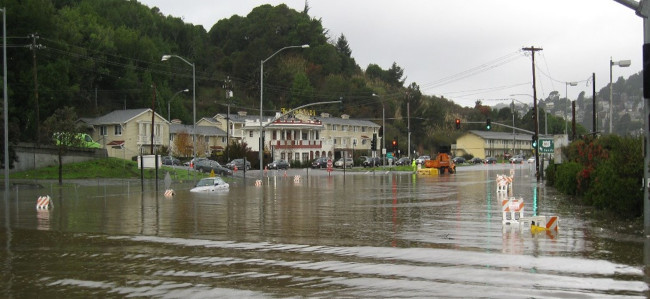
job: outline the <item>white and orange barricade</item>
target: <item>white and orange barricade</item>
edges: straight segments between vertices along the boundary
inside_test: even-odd
[[[172,189],[167,189],[166,191],[165,189],[164,196],[168,198],[170,197],[173,197],[175,194],[174,190]]]
[[[497,183],[497,193],[511,193],[512,191],[512,187],[513,177],[511,176],[501,175],[497,175],[496,181]]]
[[[262,180],[256,180],[255,182],[255,186],[262,186]]]
[[[559,217],[557,216],[534,216],[530,217],[525,217],[520,220],[520,226],[523,228],[530,228],[533,233],[545,231],[558,231],[558,227]]]
[[[301,176],[299,175],[295,175],[294,178],[294,182],[300,182]]]
[[[49,195],[44,195],[46,196],[39,196],[37,200],[36,207],[37,210],[46,210],[52,208],[53,208],[53,204]]]
[[[518,223],[521,218],[523,218],[524,212],[524,203],[523,198],[518,198],[510,197],[501,201],[502,211],[502,220],[503,224],[507,224]]]

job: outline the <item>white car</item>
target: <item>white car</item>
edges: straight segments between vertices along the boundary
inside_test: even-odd
[[[345,168],[351,168],[353,165],[353,158],[341,158],[334,163],[334,167],[341,168],[343,168],[344,164],[344,159],[345,159]]]
[[[527,161],[527,163],[532,164],[530,163],[535,163],[535,157],[533,156],[534,157],[530,157]]]
[[[222,178],[218,177],[207,177],[209,178],[204,178],[199,181],[195,187],[190,190],[190,192],[199,193],[214,192],[226,190],[229,190],[229,184],[225,182]]]
[[[427,155],[425,155],[418,157],[416,160],[416,164],[425,164],[423,163],[427,160],[430,160],[431,158],[431,157]]]

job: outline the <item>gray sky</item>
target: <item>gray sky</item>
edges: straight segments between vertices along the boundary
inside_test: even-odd
[[[544,48],[535,55],[538,98],[544,98],[554,89],[565,95],[565,82],[578,81],[578,86],[568,88],[568,97],[574,100],[582,90],[591,96],[591,75],[595,72],[597,90],[609,84],[609,65],[610,57],[615,61],[627,59],[633,61],[629,68],[613,67],[614,82],[620,76],[627,77],[642,70],[643,21],[632,10],[612,0],[401,0],[310,0],[310,16],[321,19],[323,25],[329,32],[329,38],[334,40],[341,34],[345,35],[352,50],[352,55],[363,70],[372,62],[387,70],[395,62],[405,70],[406,85],[416,82],[425,94],[443,96],[463,106],[473,106],[476,100],[481,99],[487,104],[494,105],[501,101],[495,99],[510,99],[512,94],[532,94],[532,74],[530,54],[523,52],[520,48],[533,46]],[[219,20],[235,15],[245,16],[254,8],[263,4],[277,5],[283,3],[296,10],[303,11],[305,0],[264,1],[260,0],[139,0],[149,7],[157,6],[163,14],[183,18],[185,22],[203,25],[207,32]],[[532,103],[532,96],[520,95],[513,97],[524,103]]]

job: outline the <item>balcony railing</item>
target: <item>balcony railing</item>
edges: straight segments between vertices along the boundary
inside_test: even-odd
[[[138,143],[139,145],[146,144],[151,144],[151,136],[149,135],[138,135]],[[157,135],[155,135],[154,138],[154,145],[160,145],[164,144],[162,142],[163,138],[161,136]]]
[[[269,144],[277,149],[318,149],[322,148],[322,141],[318,140],[272,140]]]

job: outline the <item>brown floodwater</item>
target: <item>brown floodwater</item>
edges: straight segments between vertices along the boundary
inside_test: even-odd
[[[41,183],[41,188],[22,186],[4,194],[2,208],[0,297],[131,297],[196,298],[235,297],[258,298],[291,297],[414,297],[571,298],[648,297],[648,288],[644,253],[649,251],[646,238],[634,227],[602,221],[574,201],[535,181],[529,165],[462,166],[457,174],[425,177],[404,173],[372,171],[330,175],[323,170],[272,172],[256,187],[256,171],[230,181],[230,189],[212,194],[190,194],[191,182],[172,182],[174,197],[165,197],[163,182],[157,192],[150,181],[144,187],[133,181],[85,181],[59,188],[49,183]],[[501,198],[496,196],[496,174],[508,174],[514,168],[514,196],[524,199],[524,215],[559,215],[559,232],[534,233],[517,225],[502,225]],[[54,207],[45,211],[35,209],[36,199],[44,195],[51,196]]]

